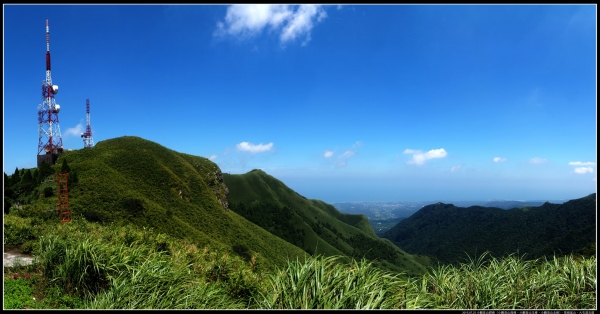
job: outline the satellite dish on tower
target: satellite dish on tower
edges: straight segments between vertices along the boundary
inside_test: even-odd
[[[56,161],[59,155],[63,151],[62,138],[60,130],[58,115],[60,107],[56,102],[55,95],[58,91],[58,86],[52,83],[49,41],[49,29],[48,20],[46,20],[46,51],[45,58],[46,62],[45,73],[45,78],[42,82],[42,103],[38,105],[37,119],[38,123],[38,149],[37,164],[39,168],[43,162],[53,165]]]

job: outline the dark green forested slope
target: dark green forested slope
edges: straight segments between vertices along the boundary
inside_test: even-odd
[[[78,182],[69,189],[69,201],[73,215],[81,215],[88,220],[103,223],[132,223],[139,226],[151,227],[160,232],[180,238],[186,238],[201,248],[206,245],[220,250],[224,253],[242,253],[245,257],[258,253],[259,261],[265,265],[285,265],[287,258],[305,257],[304,251],[257,226],[228,208],[227,201],[227,188],[223,182],[221,172],[217,165],[205,158],[179,153],[147,140],[138,137],[127,136],[98,142],[93,148],[70,151],[62,154],[54,167],[58,169],[65,158],[71,170],[77,173]]]
[[[403,220],[383,235],[383,236],[412,254],[422,254],[434,257],[445,263],[461,261],[467,256],[478,256],[485,251],[490,251],[491,255],[499,257],[514,253],[523,254],[530,258],[581,252],[584,248],[594,247],[596,240],[596,193],[585,197],[569,201],[563,204],[546,203],[538,207],[527,207],[504,210],[499,208],[475,206],[463,208],[448,204],[439,203],[426,206],[408,218]]]
[[[228,196],[231,209],[272,233],[312,254],[335,255],[342,255],[360,258],[365,257],[371,260],[377,260],[380,265],[398,271],[404,271],[410,274],[421,273],[425,271],[424,264],[430,263],[427,258],[410,255],[398,248],[388,241],[377,237],[364,215],[343,214],[338,211],[333,206],[317,200],[310,200],[298,194],[280,181],[260,170],[253,170],[245,174],[236,175],[224,174],[224,181],[230,192]]]

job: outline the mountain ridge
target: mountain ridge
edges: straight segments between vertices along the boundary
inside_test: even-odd
[[[446,263],[463,261],[467,254],[473,256],[490,250],[492,256],[499,257],[514,253],[525,254],[532,258],[579,251],[595,242],[595,221],[596,195],[594,193],[585,197],[568,201],[562,204],[553,204],[546,202],[537,208],[528,206],[506,210],[494,207],[473,206],[465,208],[439,202],[435,204],[427,205],[386,232],[383,236],[411,253],[428,255]]]
[[[228,195],[231,209],[267,230],[300,247],[310,254],[337,255],[358,258],[366,257],[371,260],[376,260],[384,267],[413,274],[421,273],[426,271],[424,265],[429,263],[428,258],[415,256],[408,254],[388,241],[378,238],[364,215],[343,214],[331,205],[319,200],[312,200],[302,196],[288,187],[284,183],[261,170],[255,169],[244,174],[224,174],[224,181],[230,191]],[[298,242],[298,235],[304,236],[304,241]]]

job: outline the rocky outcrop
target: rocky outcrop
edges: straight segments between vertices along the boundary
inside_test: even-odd
[[[212,192],[217,199],[217,201],[225,210],[229,210],[229,205],[227,195],[229,194],[229,190],[225,184],[223,180],[223,175],[220,169],[216,168],[214,171],[207,173],[207,181],[208,185],[212,188]]]
[[[9,267],[29,265],[33,263],[33,256],[30,254],[25,254],[21,253],[19,247],[15,246],[8,245],[4,244],[4,267]]]

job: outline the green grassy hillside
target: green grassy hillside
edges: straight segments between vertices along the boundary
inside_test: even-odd
[[[338,257],[309,257],[304,261],[290,260],[286,266],[270,271],[259,270],[254,262],[247,263],[239,257],[197,247],[190,243],[161,233],[131,225],[121,226],[101,225],[76,218],[69,223],[48,221],[40,235],[35,264],[25,266],[4,268],[4,309],[278,309],[422,309],[489,310],[558,309],[596,310],[596,257],[569,256],[526,261],[514,255],[503,259],[475,257],[468,262],[457,266],[447,265],[417,277],[409,277],[384,271],[364,260],[345,263]],[[5,216],[12,225],[21,218],[22,210],[16,210]],[[17,236],[12,228],[8,229],[9,236]]]
[[[426,206],[385,233],[384,237],[392,241],[410,253],[432,256],[446,263],[462,261],[467,255],[476,256],[488,250],[492,256],[501,257],[512,253],[527,254],[527,258],[548,257],[576,252],[585,253],[591,247],[595,247],[596,237],[596,193],[585,197],[569,201],[563,204],[546,203],[538,207],[527,207],[504,210],[499,208],[475,206],[463,208],[448,204],[439,203]]]
[[[377,263],[381,266],[398,271],[403,271],[409,274],[417,274],[425,272],[425,265],[430,264],[427,258],[410,255],[395,246],[387,240],[378,238],[364,215],[342,214],[334,207],[321,201],[308,199],[300,195],[275,178],[260,170],[253,170],[245,174],[236,175],[224,174],[224,181],[230,192],[228,196],[231,209],[268,231],[297,246],[312,254],[321,254],[326,256],[341,255],[360,259],[364,257]]]
[[[249,258],[254,254],[258,255],[260,262],[266,265],[284,265],[288,258],[304,257],[304,251],[271,234],[227,208],[227,187],[223,184],[221,172],[217,165],[205,158],[179,153],[152,142],[136,137],[126,136],[99,142],[92,148],[66,152],[62,154],[54,167],[58,169],[65,158],[70,168],[78,174],[78,182],[69,189],[69,200],[73,216],[80,215],[93,222],[121,224],[132,223],[139,226],[152,227],[157,231],[182,239],[186,238],[199,247],[208,246],[227,252],[237,253]]]

